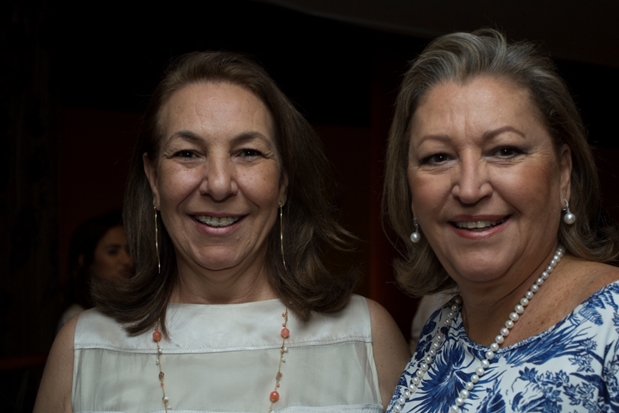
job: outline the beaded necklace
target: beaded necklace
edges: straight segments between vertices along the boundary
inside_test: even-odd
[[[285,344],[287,339],[289,338],[290,332],[287,327],[288,317],[288,308],[281,314],[284,319],[280,333],[282,339],[282,343],[280,349],[280,355],[277,372],[275,376],[275,384],[274,389],[269,395],[270,406],[268,412],[268,413],[272,413],[274,404],[279,400],[280,396],[278,389],[280,388],[280,381],[283,375],[281,371],[282,364],[286,362],[285,355],[288,351],[288,349]],[[157,353],[156,364],[159,368],[159,372],[158,376],[162,393],[162,400],[164,407],[166,413],[173,409],[169,402],[170,401],[165,391],[165,374],[162,367],[161,358],[163,351],[159,344],[162,338],[162,334],[159,330],[160,323],[160,319],[157,319],[152,336],[153,340],[156,344],[157,348]]]
[[[464,389],[460,391],[450,408],[448,413],[461,413],[461,409],[473,388],[495,357],[496,353],[506,337],[524,312],[525,308],[560,261],[564,253],[564,248],[559,245],[550,263],[516,306],[506,322],[485,354],[485,359],[481,360],[480,365],[475,369],[475,373],[465,385]],[[447,336],[453,321],[463,302],[460,297],[455,297],[445,320],[432,341],[430,347],[407,387],[395,403],[393,411],[400,413],[407,401],[411,399],[413,395],[419,387],[424,377]]]

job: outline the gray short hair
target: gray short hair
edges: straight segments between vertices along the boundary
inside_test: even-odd
[[[535,45],[525,42],[509,44],[503,34],[493,29],[483,29],[470,33],[453,33],[436,38],[413,62],[404,79],[397,99],[395,114],[391,127],[386,158],[386,172],[383,196],[383,211],[400,239],[396,246],[401,250],[403,258],[395,263],[398,281],[412,295],[423,295],[453,288],[455,284],[440,263],[426,240],[413,245],[408,237],[414,228],[410,207],[412,199],[407,180],[409,133],[410,123],[422,97],[437,84],[447,81],[466,83],[481,75],[505,79],[528,91],[540,118],[553,140],[557,154],[564,143],[571,148],[572,161],[570,209],[579,217],[574,226],[560,225],[558,239],[572,255],[591,261],[614,263],[619,257],[619,237],[601,207],[599,182],[593,156],[586,139],[586,134],[580,115],[564,81],[559,76],[551,59],[539,53]]]

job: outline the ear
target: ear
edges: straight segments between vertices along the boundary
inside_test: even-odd
[[[143,166],[145,174],[149,182],[153,196],[154,208],[159,209],[160,205],[160,201],[158,189],[158,182],[157,171],[156,167],[150,159],[146,153],[143,154]]]
[[[278,204],[283,207],[286,203],[287,199],[288,177],[286,172],[284,172],[280,183],[279,191],[279,195]]]
[[[561,204],[563,208],[563,200],[566,199],[569,201],[571,193],[571,179],[572,165],[571,148],[566,144],[562,144],[561,150],[559,158],[560,179]]]

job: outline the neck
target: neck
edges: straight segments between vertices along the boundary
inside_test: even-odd
[[[465,329],[469,338],[474,342],[487,346],[493,342],[497,334],[508,318],[510,313],[514,311],[514,307],[540,276],[552,259],[556,251],[555,247],[533,270],[527,271],[526,276],[517,278],[516,274],[502,279],[497,285],[489,286],[461,286],[462,306],[462,315]],[[552,291],[550,284],[555,284],[556,275],[551,275],[535,296],[522,319],[505,339],[504,345],[509,345],[522,340],[531,336],[529,319],[536,313],[535,309],[544,303],[546,298]],[[553,272],[561,271],[561,262]],[[506,284],[506,279],[514,282]]]
[[[216,270],[208,270],[201,268],[196,269],[179,263],[179,276],[170,301],[176,303],[215,304],[227,304],[260,301],[272,299],[277,297],[269,282],[265,265],[256,265],[239,268]]]

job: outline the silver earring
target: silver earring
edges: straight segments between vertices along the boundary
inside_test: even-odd
[[[415,230],[412,234],[411,232],[410,239],[411,241],[416,244],[417,243],[421,240],[421,235],[419,231],[419,227],[416,218],[413,218],[413,222],[415,227]]]
[[[161,271],[160,258],[159,248],[158,237],[159,239],[158,232],[158,212],[155,206],[154,205],[155,235],[155,243],[157,260],[158,268],[158,272],[160,275]]]
[[[569,203],[567,199],[564,199],[565,207],[563,210],[565,211],[565,215],[563,216],[563,220],[566,224],[570,225],[574,224],[576,220],[576,216],[570,211],[569,207]]]
[[[279,207],[280,230],[280,248],[284,269],[287,270],[287,268],[284,253],[284,249],[283,228],[283,204],[280,204]]]

